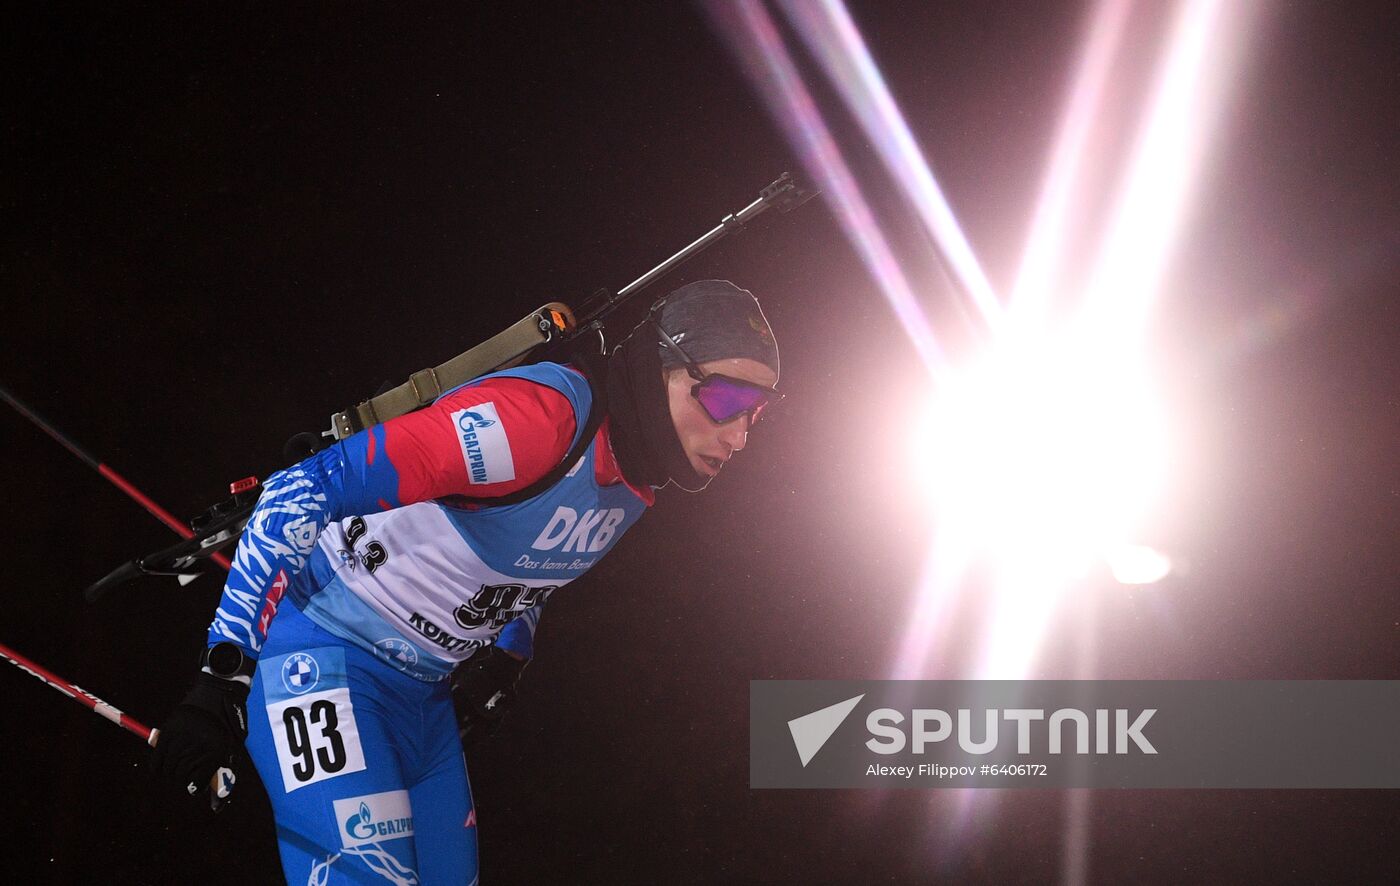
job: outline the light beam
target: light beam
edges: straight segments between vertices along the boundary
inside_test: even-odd
[[[716,1],[705,5],[718,31],[729,43],[755,88],[835,213],[841,227],[890,304],[931,375],[938,376],[946,362],[934,332],[808,90],[803,83],[771,17],[758,0]]]
[[[1003,311],[990,283],[859,32],[841,0],[780,0],[781,8],[861,126],[888,171],[900,185],[967,294],[993,331],[999,327]]]

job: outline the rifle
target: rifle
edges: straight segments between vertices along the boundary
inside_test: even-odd
[[[427,406],[447,391],[486,374],[519,365],[544,346],[565,345],[587,335],[601,335],[604,321],[628,300],[724,237],[739,230],[771,207],[788,213],[818,193],[801,188],[791,173],[784,173],[741,210],[725,215],[718,224],[618,291],[598,290],[584,300],[577,312],[561,301],[545,304],[504,330],[442,364],[415,372],[404,383],[383,391],[349,409],[332,414],[328,431],[298,434],[287,444],[289,458],[294,451],[304,457],[368,428]],[[180,543],[122,564],[85,590],[85,598],[91,603],[116,586],[142,575],[173,575],[184,585],[203,572],[203,563],[239,537],[258,500],[260,483],[251,476],[230,485],[231,498],[214,506],[190,523],[193,534]]]

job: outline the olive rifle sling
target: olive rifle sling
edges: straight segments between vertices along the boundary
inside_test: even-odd
[[[353,408],[333,415],[330,430],[324,434],[337,441],[345,439],[357,432],[414,411],[430,404],[444,393],[485,374],[518,365],[530,351],[574,329],[573,311],[564,303],[553,302],[543,306],[503,331],[440,365],[414,372],[406,382],[362,402]]]

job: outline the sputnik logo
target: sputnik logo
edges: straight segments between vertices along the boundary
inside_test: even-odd
[[[804,768],[820,750],[863,698],[862,694],[789,721],[788,726],[801,762]]]

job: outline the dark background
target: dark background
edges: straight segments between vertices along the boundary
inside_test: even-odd
[[[689,5],[415,5],[33,7],[6,25],[0,381],[180,516],[202,511],[231,479],[278,468],[281,442],[393,379],[446,358],[545,302],[627,283],[798,163],[705,19]],[[924,388],[914,350],[821,201],[727,241],[667,282],[727,276],[758,293],[782,343],[784,407],[703,497],[668,492],[609,559],[550,603],[521,703],[494,744],[470,757],[486,882],[1040,882],[1061,876],[1066,796],[1058,792],[1000,792],[952,836],[957,796],[939,792],[753,792],[747,788],[747,680],[884,677],[892,669],[931,526],[899,460],[901,419]],[[1099,677],[1396,679],[1400,633],[1400,375],[1397,13],[1374,6],[1291,2],[1264,11],[1160,306],[1158,348],[1195,457],[1157,531],[1191,569],[1147,590],[1097,589]],[[145,580],[90,606],[79,590],[121,560],[168,544],[170,533],[21,418],[0,411],[6,495],[1,639],[148,723],[158,723],[186,690],[220,584]],[[10,668],[0,672],[4,878],[12,882],[259,883],[279,880],[270,811],[251,769],[218,819],[150,790],[140,742]],[[1010,285],[1087,12],[1079,3],[856,4],[852,10],[995,284]],[[1103,792],[1092,795],[1090,873],[1095,882],[1396,881],[1400,799],[1384,791]],[[912,213],[898,202],[850,122],[828,105],[852,161],[912,268],[928,261]],[[927,307],[953,342],[962,323],[946,292],[930,290]],[[1074,656],[1075,632],[1056,632],[1045,652],[1045,675]]]

